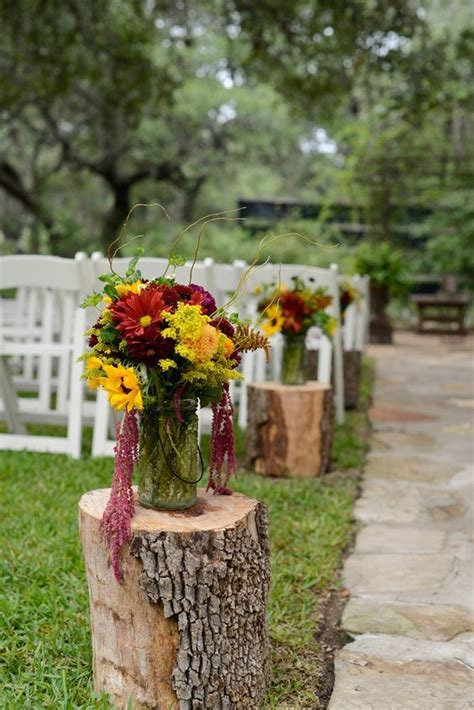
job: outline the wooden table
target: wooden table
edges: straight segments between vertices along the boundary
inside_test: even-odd
[[[418,332],[443,332],[463,334],[466,333],[465,324],[465,316],[470,300],[470,296],[465,293],[438,293],[434,294],[425,294],[415,295],[411,297],[418,310]],[[434,323],[445,324],[446,328],[425,328],[425,323]],[[446,326],[456,326],[453,328]]]

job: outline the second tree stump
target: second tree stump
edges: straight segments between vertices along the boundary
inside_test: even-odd
[[[283,385],[275,382],[253,383],[248,386],[247,458],[249,464],[255,468],[256,473],[269,476],[288,476],[309,477],[321,475],[330,469],[333,434],[333,400],[332,387],[312,381],[302,385]]]
[[[352,350],[352,351],[343,351],[344,383],[344,400],[346,409],[353,409],[357,408],[358,402],[361,371],[361,361],[362,355],[360,351]]]

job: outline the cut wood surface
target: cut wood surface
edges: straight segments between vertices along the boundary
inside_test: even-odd
[[[257,473],[270,476],[294,476],[307,477],[316,476],[328,471],[330,466],[333,434],[333,395],[331,386],[311,381],[303,385],[284,385],[276,382],[252,383],[248,387],[247,455],[249,464],[254,467]]]
[[[261,708],[270,675],[270,659],[266,617],[270,572],[266,509],[263,504],[242,495],[214,496],[199,488],[197,504],[186,511],[174,512],[148,510],[137,505],[132,525],[133,541],[122,549],[124,585],[117,584],[110,564],[109,555],[99,525],[111,489],[101,489],[84,494],[79,503],[80,528],[89,587],[93,654],[94,690],[107,692],[116,706],[126,708],[130,699],[133,708],[180,709]]]

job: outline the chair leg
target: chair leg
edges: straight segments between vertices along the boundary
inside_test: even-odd
[[[84,390],[81,378],[83,371],[83,362],[78,360],[84,349],[85,312],[81,309],[77,309],[74,327],[73,346],[72,355],[70,389],[70,396],[68,416],[68,433],[67,435],[70,455],[74,458],[79,459],[81,454],[82,430],[83,406],[83,396]]]
[[[344,391],[343,368],[343,356],[341,342],[340,329],[338,329],[334,337],[334,352],[335,370],[334,377],[335,389],[334,394],[335,398],[336,418],[337,423],[340,424],[344,423],[345,418],[344,401]]]
[[[21,417],[18,405],[18,399],[6,357],[0,356],[0,381],[4,408],[8,426],[8,431],[12,433],[26,435],[26,429]]]
[[[239,408],[238,421],[239,426],[242,430],[246,429],[247,423],[247,385],[254,380],[253,376],[255,357],[255,352],[247,352],[243,354],[242,365],[242,373],[244,377],[243,381],[241,383]]]
[[[93,435],[91,455],[94,457],[106,455],[105,447],[105,443],[108,439],[108,435],[110,416],[110,409],[106,391],[97,391],[97,395],[94,419]]]

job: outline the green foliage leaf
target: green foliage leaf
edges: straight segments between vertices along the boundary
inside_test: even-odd
[[[171,254],[169,257],[169,264],[172,266],[184,266],[186,262],[186,258],[184,256],[177,254]]]
[[[113,300],[118,299],[119,295],[115,287],[111,284],[107,284],[104,288],[104,293],[108,296]]]
[[[102,282],[112,284],[116,283],[117,279],[116,275],[110,273],[106,273],[99,276],[98,279]]]
[[[143,247],[138,247],[136,251],[136,255],[130,260],[125,276],[125,280],[129,282],[133,282],[136,278],[137,273],[136,267],[140,258],[144,255],[145,251]]]
[[[81,304],[81,308],[95,307],[101,302],[103,297],[101,293],[97,292],[93,292],[86,297]]]
[[[118,336],[116,329],[112,326],[104,326],[100,331],[100,342],[107,344],[113,344],[116,340]]]

